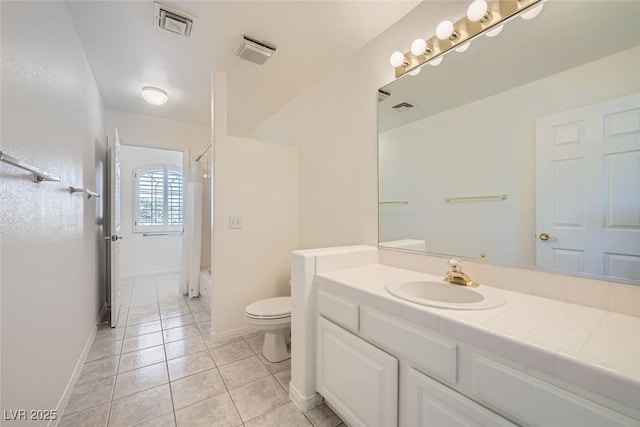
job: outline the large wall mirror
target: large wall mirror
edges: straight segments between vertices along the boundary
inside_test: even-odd
[[[525,266],[612,278],[617,281],[640,284],[640,1],[548,1],[537,18],[527,21],[518,18],[508,22],[498,38],[477,37],[465,53],[449,52],[439,66],[425,65],[418,76],[405,76],[380,89],[389,96],[379,96],[379,246],[480,259],[490,263]]]

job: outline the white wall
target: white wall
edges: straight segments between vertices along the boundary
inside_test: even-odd
[[[260,299],[290,294],[290,254],[298,245],[298,153],[296,148],[226,135],[226,76],[222,73],[216,73],[217,79],[214,95],[216,116],[214,120],[215,140],[214,165],[214,236],[213,255],[212,330],[215,336],[220,338],[231,337],[247,330],[243,311],[247,305]],[[243,229],[229,229],[229,216],[241,216]]]
[[[180,149],[190,149],[190,159],[194,160],[209,143],[211,139],[211,132],[210,127],[120,111],[107,110],[105,117],[106,127],[109,137],[113,137],[115,128],[117,127],[122,144],[166,147]],[[202,245],[201,264],[202,268],[211,266],[211,242],[210,238],[211,232],[210,207],[211,200],[210,195],[210,183],[205,179],[204,186],[203,208]],[[204,164],[209,164],[210,157],[209,153],[200,160]],[[121,245],[126,247],[126,241]]]
[[[183,153],[178,151],[154,149],[130,146],[122,146],[120,154],[121,170],[121,231],[124,241],[121,245],[120,272],[122,276],[172,270],[179,270],[181,266],[182,244],[182,234],[159,236],[145,236],[140,232],[134,232],[134,173],[136,169],[143,166],[158,165],[171,165],[181,170],[183,166]]]
[[[2,108],[1,150],[61,177],[61,182],[31,183],[29,174],[5,163],[0,164],[0,230],[2,302],[2,409],[56,409],[105,301],[105,288],[99,281],[97,269],[98,246],[104,244],[97,204],[104,200],[68,194],[67,186],[96,188],[96,153],[104,153],[103,103],[74,27],[64,2],[1,2]],[[2,424],[23,426],[37,424],[19,420]]]
[[[390,130],[380,135],[380,197],[384,200],[411,200],[408,206],[385,206],[380,211],[380,241],[408,238],[425,239],[427,251],[473,257],[485,252],[490,260],[522,265],[536,265],[535,250],[536,173],[535,166],[536,147],[535,122],[538,117],[622,96],[640,90],[640,46],[481,100]],[[506,201],[456,204],[443,202],[445,197],[462,195],[509,194]],[[607,76],[606,80],[594,81],[593,76]]]
[[[308,248],[357,244],[377,245],[377,89],[394,79],[393,70],[389,63],[389,55],[396,50],[408,50],[411,41],[424,35],[425,29],[434,28],[442,18],[466,14],[467,2],[423,2],[405,17],[362,49],[351,60],[341,65],[332,73],[301,94],[255,130],[252,136],[266,141],[294,145],[300,149],[300,248]]]

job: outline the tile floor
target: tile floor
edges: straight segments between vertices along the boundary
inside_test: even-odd
[[[169,274],[122,280],[120,295],[122,307],[117,328],[101,326],[59,423],[59,427],[74,426],[179,426],[248,426],[303,426],[326,427],[345,426],[339,418],[324,404],[305,413],[300,412],[289,399],[290,360],[271,364],[260,354],[264,335],[258,332],[224,342],[213,343],[209,334],[210,316],[205,305],[197,299],[186,299],[177,293],[178,276]]]

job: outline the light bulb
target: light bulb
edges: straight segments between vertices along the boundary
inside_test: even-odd
[[[150,86],[146,86],[142,88],[141,93],[142,97],[149,103],[153,105],[161,105],[165,104],[168,100],[168,96],[167,92],[162,89],[155,87]]]
[[[499,35],[502,31],[504,26],[502,24],[486,32],[486,36],[489,37],[495,37]]]
[[[414,69],[408,73],[408,74],[412,76],[416,76],[420,73],[421,69],[422,68],[416,68]]]
[[[390,60],[390,64],[394,67],[399,67],[403,65],[405,60],[405,57],[403,53],[399,51],[396,51],[391,55]]]
[[[413,55],[418,56],[422,55],[426,50],[427,44],[425,40],[420,38],[415,40],[414,40],[412,44],[411,45],[411,51]]]
[[[429,65],[436,66],[442,63],[443,59],[443,57],[441,56],[435,59],[428,63],[431,64]]]
[[[541,11],[544,5],[542,3],[537,6],[525,12],[520,15],[523,19],[528,20],[534,19]]]
[[[467,17],[470,21],[475,22],[479,21],[487,14],[488,6],[485,0],[474,0],[468,8],[467,13]]]
[[[448,20],[444,20],[446,21],[443,21],[437,26],[436,31],[436,36],[441,40],[445,40],[452,36],[452,35],[454,31],[454,27],[452,22]]]
[[[455,49],[457,52],[462,53],[466,51],[467,51],[470,46],[470,42],[466,42]]]

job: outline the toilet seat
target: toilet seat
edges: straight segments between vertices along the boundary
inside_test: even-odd
[[[271,320],[291,318],[291,296],[279,297],[266,299],[255,302],[247,306],[245,310],[245,315],[250,318],[260,320],[258,319]]]

